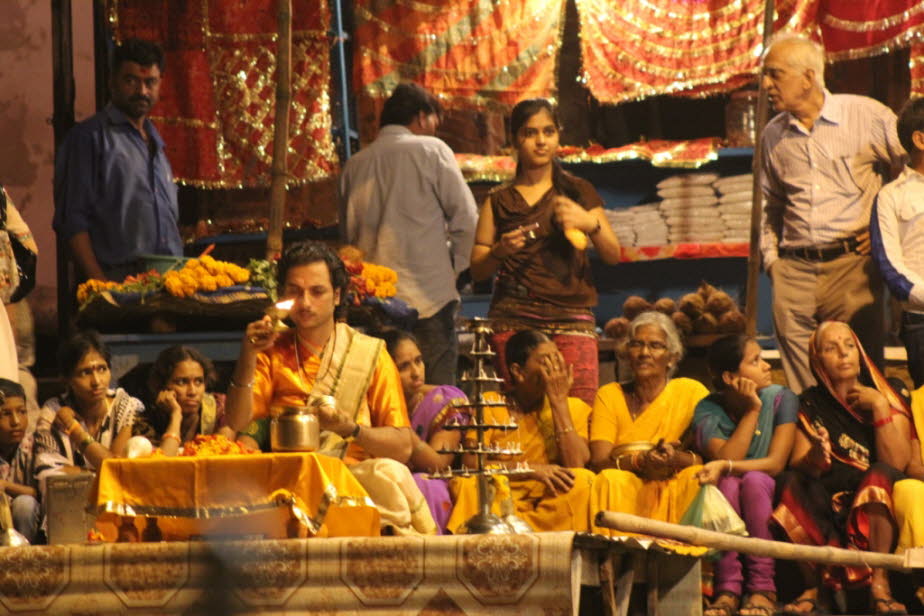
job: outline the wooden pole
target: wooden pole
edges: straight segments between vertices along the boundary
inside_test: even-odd
[[[760,176],[761,162],[760,144],[761,136],[769,114],[768,103],[763,82],[761,69],[759,81],[759,91],[755,132],[755,141],[752,170],[753,175],[749,254],[745,295],[745,333],[750,336],[756,335],[756,324],[758,308],[758,285],[761,261],[760,244],[760,227],[762,211],[762,196]],[[774,7],[774,0],[765,0],[763,27],[763,51],[767,49],[772,35]]]
[[[601,510],[596,517],[596,525],[624,532],[656,536],[684,542],[693,545],[703,546],[723,551],[734,551],[758,556],[845,566],[864,566],[896,570],[907,570],[904,557],[892,554],[828,547],[807,546],[755,538],[743,537],[687,526],[658,521],[634,515]]]
[[[73,71],[73,50],[71,5],[70,0],[51,0],[51,20],[53,68],[53,118],[52,122],[55,148],[56,154],[67,132],[74,125],[74,109],[75,89]],[[66,242],[56,235],[57,308],[58,336],[65,337],[70,330],[71,316],[75,311],[71,269]]]
[[[266,250],[266,258],[271,259],[282,252],[283,244],[283,217],[285,209],[288,174],[287,165],[288,133],[289,114],[291,99],[291,51],[292,29],[291,23],[292,9],[291,0],[278,0],[277,7],[278,34],[277,41],[277,74],[272,172],[272,178],[269,208],[270,214]]]

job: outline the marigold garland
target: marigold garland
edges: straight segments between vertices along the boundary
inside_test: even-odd
[[[346,246],[340,249],[339,254],[350,277],[347,291],[350,302],[355,306],[361,305],[365,299],[372,297],[383,299],[391,298],[396,295],[397,274],[393,269],[377,264],[362,261],[363,255],[360,250],[352,246]]]
[[[191,441],[187,441],[183,446],[182,456],[187,457],[207,457],[229,455],[236,455],[251,454],[258,453],[238,442],[231,441],[221,434],[213,434],[211,435],[198,435]]]
[[[199,258],[188,260],[181,270],[167,272],[164,276],[164,286],[171,295],[178,297],[189,297],[200,291],[212,291],[248,281],[251,273],[246,269],[229,262],[218,261],[207,254]]]

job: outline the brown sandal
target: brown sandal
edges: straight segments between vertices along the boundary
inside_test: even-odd
[[[828,612],[821,607],[817,599],[806,597],[802,597],[797,599],[786,605],[782,611],[783,616],[826,616]],[[804,603],[810,605],[811,609],[807,611],[803,611],[795,609],[785,609],[785,607],[793,606],[794,607]]]
[[[728,591],[721,591],[716,596],[712,603],[707,606],[703,611],[703,616],[737,616],[740,603],[740,597]]]
[[[774,616],[779,613],[776,593],[771,591],[753,591],[747,595],[739,611],[740,616]],[[768,601],[771,605],[758,605],[753,602],[754,596],[760,596]]]
[[[908,614],[908,612],[903,605],[892,597],[886,598],[872,598],[872,611],[875,616],[904,616]],[[899,605],[901,609],[894,608]]]

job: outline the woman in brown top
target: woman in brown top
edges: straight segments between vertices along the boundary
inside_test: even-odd
[[[481,208],[471,262],[471,269],[474,280],[485,280],[497,272],[489,316],[493,320],[495,333],[492,341],[499,370],[505,372],[503,352],[506,340],[517,330],[536,329],[551,337],[575,372],[570,394],[591,404],[599,382],[594,314],[591,309],[598,302],[588,257],[582,246],[589,237],[601,259],[610,265],[618,262],[620,255],[619,243],[608,223],[601,199],[590,183],[564,171],[557,160],[560,127],[554,107],[546,99],[527,99],[515,105],[510,118],[512,139],[517,152],[516,176],[512,182],[493,189]]]

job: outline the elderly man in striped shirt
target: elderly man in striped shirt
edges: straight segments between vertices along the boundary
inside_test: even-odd
[[[809,337],[819,322],[832,319],[848,322],[857,333],[870,356],[881,366],[883,338],[883,282],[870,253],[869,225],[872,203],[885,178],[897,176],[906,156],[897,136],[893,111],[869,97],[831,93],[824,87],[824,52],[818,44],[797,36],[779,37],[769,48],[763,63],[763,82],[771,104],[778,113],[767,125],[761,139],[761,180],[764,199],[761,245],[764,267],[773,282],[773,316],[782,362],[789,386],[798,393],[814,383],[807,352]]]

